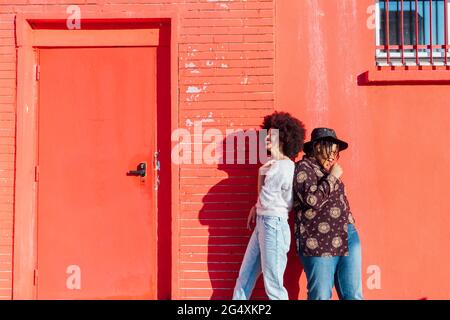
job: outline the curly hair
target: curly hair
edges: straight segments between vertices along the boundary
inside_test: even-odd
[[[295,158],[298,154],[303,148],[305,137],[305,130],[304,125],[301,121],[296,118],[292,117],[289,113],[276,111],[272,114],[265,117],[261,126],[261,128],[266,130],[273,129],[279,129],[279,138],[282,148],[283,153],[290,158]]]

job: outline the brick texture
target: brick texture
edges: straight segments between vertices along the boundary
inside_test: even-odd
[[[193,132],[192,123],[201,120],[204,128],[217,128],[225,133],[225,129],[249,129],[259,127],[263,117],[274,109],[274,0],[101,0],[2,0],[0,4],[0,299],[11,299],[12,291],[13,210],[15,158],[16,56],[15,46],[14,19],[16,14],[21,12],[40,13],[50,9],[65,12],[68,4],[78,4],[83,12],[95,13],[134,10],[141,8],[174,9],[180,14],[178,51],[179,79],[179,126]],[[180,212],[173,212],[173,217],[178,220],[179,230],[171,230],[179,239],[180,247],[178,261],[172,261],[178,265],[178,278],[173,280],[177,292],[174,298],[185,299],[229,299],[231,295],[249,235],[245,227],[248,210],[256,199],[256,168],[250,165],[185,165],[180,166]],[[255,297],[264,298],[264,293],[260,282],[255,292]]]

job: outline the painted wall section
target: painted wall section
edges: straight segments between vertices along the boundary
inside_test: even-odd
[[[82,13],[103,15],[120,12],[138,12],[144,8],[177,12],[178,86],[178,125],[194,134],[195,124],[221,130],[258,128],[263,116],[275,109],[289,111],[307,124],[309,131],[316,126],[333,126],[342,138],[349,141],[350,147],[341,157],[345,172],[344,179],[363,245],[364,291],[366,298],[401,299],[448,299],[450,286],[448,274],[450,230],[448,187],[450,155],[446,150],[446,143],[450,130],[450,92],[443,83],[423,83],[419,85],[367,85],[360,76],[374,67],[375,32],[366,25],[372,19],[368,9],[375,2],[371,0],[216,0],[2,0],[0,4],[0,299],[12,299],[13,203],[14,198],[16,103],[16,58],[14,20],[17,13],[65,13],[68,5],[79,5]],[[172,213],[173,256],[171,268],[175,271],[172,278],[172,299],[230,299],[249,234],[245,229],[247,213],[256,198],[256,166],[191,164],[178,167],[179,180],[172,190],[178,211]],[[289,264],[285,277],[291,298],[304,298],[306,294],[305,276],[292,249]],[[262,283],[258,282],[254,298],[265,298]]]
[[[276,109],[287,110],[307,122],[308,136],[313,128],[319,126],[333,126],[341,138],[349,142],[350,148],[341,154],[345,182],[350,203],[362,241],[363,257],[363,287],[366,299],[450,299],[450,280],[448,274],[450,231],[448,227],[450,202],[448,195],[450,174],[448,168],[450,156],[445,150],[450,131],[450,92],[447,82],[423,83],[419,85],[365,85],[360,76],[375,67],[375,31],[367,26],[371,24],[374,0],[306,0],[302,1],[277,1],[276,30]],[[409,78],[408,71],[391,71],[399,78]],[[380,270],[380,289],[372,275]],[[411,79],[419,81],[429,78],[428,74]],[[380,74],[380,79],[388,79],[390,75]],[[446,78],[450,78],[448,68]],[[303,285],[301,296],[305,294]]]
[[[138,13],[144,10],[175,12],[178,57],[171,57],[177,60],[179,126],[193,133],[195,124],[201,123],[205,131],[210,126],[218,129],[225,134],[225,128],[242,129],[256,128],[260,125],[262,117],[273,110],[274,22],[274,4],[272,0],[227,1],[197,0],[70,0],[1,0],[0,7],[0,220],[0,298],[9,300],[12,296],[12,274],[14,177],[15,173],[16,69],[17,63],[15,43],[14,20],[18,13],[32,13],[41,14],[52,13],[65,14],[69,5],[78,5],[82,15],[112,16],[116,13]],[[171,286],[171,297],[176,299],[195,298],[205,299],[230,297],[249,235],[245,228],[246,215],[254,201],[256,179],[254,166],[229,166],[220,169],[218,165],[201,165],[176,166],[180,179],[171,191],[180,211],[172,212],[174,229],[165,231],[175,236],[172,264],[164,267],[174,270]],[[170,119],[159,119],[158,124],[170,126]],[[161,163],[163,168],[171,165],[169,161]]]

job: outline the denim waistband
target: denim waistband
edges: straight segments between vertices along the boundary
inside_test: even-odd
[[[257,218],[264,220],[265,219],[272,219],[284,222],[288,222],[288,217],[283,217],[272,215],[257,215]]]

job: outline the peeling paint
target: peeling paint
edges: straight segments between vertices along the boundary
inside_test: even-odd
[[[192,62],[188,63],[186,63],[185,66],[185,68],[196,68],[197,66]]]
[[[198,93],[202,92],[202,89],[198,87],[193,86],[189,86],[187,90],[186,89],[186,93]]]
[[[185,99],[187,100],[185,101],[190,102],[198,101],[198,100],[200,96],[199,94],[194,94],[189,97]]]

